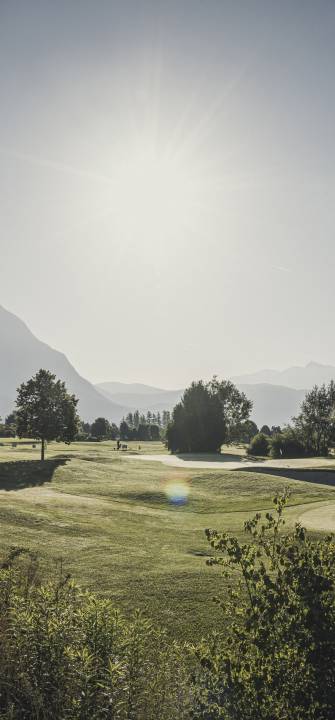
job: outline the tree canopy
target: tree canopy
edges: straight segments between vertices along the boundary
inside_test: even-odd
[[[174,409],[172,419],[167,431],[168,448],[174,452],[218,452],[223,442],[231,442],[241,429],[244,422],[248,419],[253,404],[229,381],[219,381],[215,376],[207,385],[202,381],[194,382],[185,391],[181,401]]]
[[[307,393],[301,407],[301,412],[295,420],[295,426],[300,438],[304,445],[307,453],[312,455],[321,456],[328,454],[331,443],[335,441],[335,382],[331,381],[328,385],[315,386],[311,391]]]
[[[44,460],[45,448],[45,441],[58,440],[69,444],[74,438],[76,434],[79,420],[76,410],[78,401],[75,396],[68,393],[64,382],[57,380],[55,375],[42,368],[35,376],[19,387],[16,403],[17,407],[17,433],[19,437],[30,437],[41,440],[41,460]]]

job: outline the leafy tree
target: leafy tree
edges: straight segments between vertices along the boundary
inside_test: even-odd
[[[173,419],[167,430],[167,436],[168,448],[174,452],[217,452],[220,448],[225,436],[225,425],[222,410],[222,405],[217,394],[213,392],[211,387],[200,381],[194,383],[184,392],[181,402],[177,404],[173,412]]]
[[[212,720],[226,718],[232,720],[332,720],[335,716],[335,549],[332,536],[316,541],[310,540],[305,530],[298,523],[293,531],[283,533],[283,512],[287,497],[286,493],[274,498],[275,513],[266,513],[264,520],[258,512],[253,519],[245,523],[245,530],[251,540],[245,543],[230,534],[207,530],[206,534],[215,554],[208,564],[220,566],[227,581],[225,595],[217,601],[225,616],[225,634],[211,645],[204,643],[199,655],[204,670],[198,704],[204,711],[195,716]]]
[[[264,433],[259,433],[253,437],[247,450],[248,454],[258,456],[267,456],[269,453],[270,445],[269,438]]]
[[[144,441],[149,440],[151,439],[150,432],[150,427],[146,422],[144,423],[140,423],[137,432],[137,439],[140,440]]]
[[[247,420],[239,425],[239,430],[238,434],[237,441],[241,442],[250,443],[251,439],[258,433],[258,428],[255,422],[251,420]]]
[[[130,428],[132,429],[134,426],[134,422],[133,413],[131,412],[129,412],[126,417],[125,420]]]
[[[45,441],[57,440],[70,444],[75,437],[79,420],[76,410],[78,400],[67,392],[64,381],[56,380],[56,376],[47,370],[41,369],[35,376],[19,387],[16,403],[17,407],[17,433],[19,437],[30,437],[41,440],[41,460],[45,460]]]
[[[91,425],[91,435],[99,439],[108,438],[110,434],[110,424],[107,419],[102,417],[98,417]]]
[[[166,429],[167,428],[171,421],[171,415],[170,411],[166,410],[164,410],[162,414],[162,427]]]
[[[220,401],[225,427],[225,442],[230,443],[238,440],[241,430],[241,426],[245,421],[249,419],[250,413],[252,409],[252,403],[243,392],[241,392],[230,380],[225,380],[219,381],[215,375],[208,385],[211,393],[216,395]]]
[[[133,415],[133,424],[135,429],[137,429],[139,425],[139,412],[140,411],[136,410]]]
[[[268,436],[269,438],[271,435],[271,431],[268,425],[267,426],[266,424],[261,427],[260,432],[261,433]]]
[[[113,440],[114,440],[118,437],[119,433],[119,431],[118,427],[115,423],[111,423],[109,433],[109,437]]]
[[[324,384],[319,387],[315,386],[311,391],[307,393],[301,407],[301,411],[299,415],[295,420],[295,427],[308,453],[313,455],[320,456],[327,455],[331,445],[335,440],[335,382],[331,381],[328,386]]]
[[[293,428],[288,428],[279,433],[275,433],[271,438],[271,446],[270,453],[271,457],[278,458],[282,457],[287,458],[302,457],[306,454],[304,446]]]
[[[120,434],[120,438],[123,440],[128,440],[130,437],[131,431],[129,427],[129,426],[125,420],[121,420],[123,421],[120,424],[120,429],[119,427]]]
[[[160,438],[160,431],[159,426],[155,424],[151,424],[150,427],[150,439],[153,441],[158,441]]]

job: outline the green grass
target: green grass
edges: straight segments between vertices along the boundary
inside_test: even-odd
[[[323,518],[327,507],[335,508],[335,493],[329,471],[324,475],[326,484],[320,484],[320,471],[315,484],[313,472],[307,473],[307,482],[282,475],[245,471],[180,469],[153,462],[128,457],[126,452],[114,452],[115,443],[78,443],[70,446],[50,444],[45,463],[39,463],[39,449],[20,443],[15,447],[4,441],[0,448],[0,490],[1,550],[13,545],[23,545],[39,551],[44,567],[52,571],[57,558],[62,558],[64,567],[85,587],[112,597],[127,613],[138,606],[177,637],[190,638],[205,634],[214,627],[220,615],[210,599],[217,593],[224,593],[224,585],[218,570],[206,567],[205,558],[209,551],[204,535],[205,527],[228,529],[240,533],[245,519],[258,510],[270,508],[272,496],[286,485],[291,489],[288,513],[289,524],[314,510]],[[189,491],[188,502],[179,508],[171,504],[166,493],[171,484],[185,484]],[[130,443],[130,451],[146,454],[167,452],[161,443]]]

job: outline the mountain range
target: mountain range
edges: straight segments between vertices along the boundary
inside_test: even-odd
[[[118,405],[104,396],[88,381],[79,375],[64,354],[55,350],[35,337],[22,320],[0,306],[0,415],[3,417],[14,409],[17,387],[42,368],[52,371],[58,377],[66,382],[67,388],[79,398],[78,410],[82,419],[90,421],[99,416],[107,417],[112,421],[119,422],[127,409]]]
[[[94,385],[106,398],[118,404],[124,405],[131,409],[138,409],[144,412],[148,410],[156,413],[165,410],[172,410],[180,399],[183,393],[183,389],[175,390],[166,390],[138,383],[126,384],[114,382],[107,382]]]
[[[98,416],[105,416],[111,421],[119,423],[124,415],[136,409],[155,412],[172,409],[182,396],[183,389],[169,390],[139,383],[104,382],[94,385],[80,375],[64,354],[52,348],[34,336],[25,323],[16,316],[0,306],[0,414],[2,418],[14,408],[17,387],[43,367],[55,373],[79,399],[78,411],[83,420],[91,421]],[[291,367],[281,371],[267,369],[251,374],[238,376],[231,378],[254,403],[252,417],[257,424],[280,425],[287,423],[298,411],[305,392],[315,384],[319,384],[335,379],[335,367],[312,362],[304,367]]]
[[[330,365],[325,365],[315,362],[310,362],[305,366],[296,366],[290,367],[281,371],[269,369],[262,370],[254,373],[240,376],[236,376],[232,378],[233,382],[237,384],[268,384],[284,386],[295,389],[310,389],[315,385],[319,385],[323,383],[328,383],[335,378],[335,367]]]

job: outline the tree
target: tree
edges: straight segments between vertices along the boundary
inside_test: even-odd
[[[287,458],[302,457],[306,454],[304,446],[294,429],[289,427],[283,431],[274,433],[271,438],[270,456],[274,458],[286,457]]]
[[[166,410],[164,410],[162,414],[162,427],[166,429],[171,421],[171,415],[170,411]]]
[[[251,439],[258,433],[258,428],[255,422],[251,420],[247,420],[239,425],[239,432],[237,440],[240,442],[250,443]]]
[[[210,386],[200,381],[194,383],[184,392],[181,402],[177,404],[173,412],[172,421],[168,427],[167,432],[168,448],[174,452],[218,452],[225,437],[225,425],[222,410],[222,406],[217,394],[213,392]]]
[[[270,444],[268,436],[262,433],[257,433],[252,439],[249,446],[247,450],[248,454],[258,456],[266,456],[269,454]]]
[[[119,430],[116,424],[115,423],[111,423],[110,427],[109,436],[112,440],[114,440],[118,437],[119,433]]]
[[[231,381],[227,380],[219,381],[215,375],[208,385],[211,393],[217,395],[221,404],[225,427],[225,442],[230,443],[238,440],[242,423],[249,419],[253,404],[244,393],[239,390]]]
[[[76,435],[79,419],[76,410],[78,400],[74,395],[70,395],[66,390],[65,383],[60,380],[56,380],[56,376],[47,370],[41,369],[35,376],[19,387],[16,403],[17,407],[17,433],[19,437],[29,437],[41,440],[41,460],[44,460],[45,452],[45,442],[53,440],[62,441],[69,445]]]
[[[271,435],[271,431],[268,425],[267,426],[266,424],[261,427],[260,432],[261,433],[268,436],[269,438]]]
[[[274,498],[275,512],[266,514],[264,519],[259,512],[244,525],[250,541],[244,542],[231,534],[207,530],[206,535],[215,553],[207,564],[221,566],[226,580],[224,597],[216,599],[225,616],[225,633],[215,646],[204,645],[201,659],[204,670],[202,704],[211,707],[201,717],[212,718],[230,718],[239,720],[332,720],[335,716],[335,548],[332,536],[317,541],[309,539],[305,530],[297,523],[293,531],[284,533],[283,513],[288,494],[284,493]]]
[[[131,432],[131,431],[126,421],[125,420],[122,420],[121,424],[120,422],[120,438],[123,440],[128,440],[130,436]]]
[[[140,411],[136,410],[133,415],[133,424],[135,429],[137,429],[139,425],[139,412]]]
[[[335,438],[335,382],[331,381],[328,386],[324,384],[319,387],[315,386],[311,391],[307,393],[301,407],[301,411],[298,417],[294,421],[296,429],[306,449],[307,453],[318,456],[327,455],[330,447]]]
[[[160,430],[158,425],[156,424],[151,424],[149,429],[150,431],[150,439],[153,441],[158,441],[160,438]]]
[[[110,424],[107,419],[102,417],[98,417],[93,423],[91,427],[91,432],[92,436],[99,439],[108,438],[110,434]]]
[[[134,426],[134,422],[133,413],[131,412],[129,412],[126,417],[125,420],[130,428],[132,429]]]

